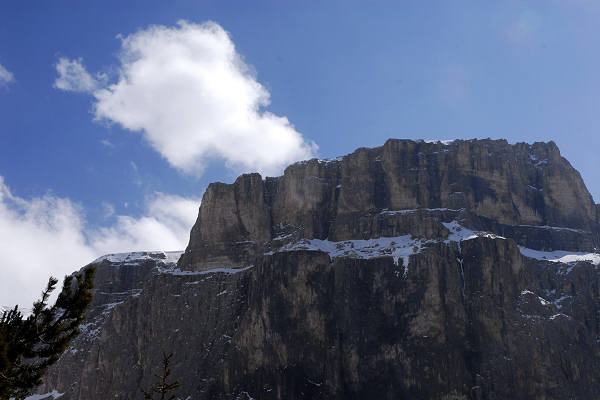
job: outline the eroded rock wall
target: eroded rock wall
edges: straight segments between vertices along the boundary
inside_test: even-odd
[[[563,158],[554,142],[510,145],[505,140],[456,140],[448,144],[406,140],[388,140],[384,146],[372,149],[362,148],[340,159],[323,161],[315,159],[289,166],[282,177],[262,179],[258,174],[244,175],[230,185],[219,183],[210,185],[204,196],[198,219],[192,230],[190,242],[179,264],[181,268],[196,270],[208,269],[216,265],[249,266],[254,256],[263,253],[268,241],[288,235],[337,241],[382,236],[378,230],[356,231],[360,221],[380,211],[428,208],[465,209],[476,215],[506,226],[526,225],[563,227],[590,232],[598,231],[597,209],[578,172]]]
[[[172,375],[181,381],[179,398],[204,399],[238,399],[251,397],[265,399],[350,399],[354,398],[407,399],[597,398],[600,369],[598,270],[589,263],[569,265],[526,259],[511,239],[480,237],[456,243],[438,243],[395,264],[391,256],[371,259],[331,258],[325,252],[301,250],[258,257],[255,267],[233,273],[216,270],[184,275],[175,271],[149,275],[140,294],[114,306],[90,351],[80,353],[84,363],[70,375],[73,382],[47,380],[49,388],[56,389],[67,399],[139,399],[138,387],[149,387],[158,368],[162,351],[173,352]]]
[[[100,339],[104,334],[104,327],[107,321],[113,317],[115,309],[125,303],[134,300],[142,293],[144,284],[151,279],[153,273],[157,273],[159,268],[172,267],[182,252],[138,252],[126,254],[108,255],[100,258],[91,263],[96,269],[93,293],[93,299],[87,312],[84,324],[79,327],[81,333],[73,340],[68,350],[63,353],[57,365],[50,368],[44,379],[45,383],[38,389],[38,393],[47,393],[58,388],[70,398],[87,398],[80,393],[89,393],[90,385],[81,377],[87,373],[95,374],[98,360],[104,354],[100,345]],[[121,333],[110,338],[113,343],[121,343],[126,348],[129,339]],[[103,384],[105,377],[97,376],[100,380],[90,387],[98,388]],[[103,391],[99,391],[95,398],[102,398]],[[118,373],[127,374],[127,369]]]
[[[174,254],[148,253],[110,256],[97,260],[96,295],[80,337],[49,372],[40,393],[58,392],[67,400],[140,399],[139,387],[150,387],[159,368],[162,351],[173,353],[172,376],[183,383],[177,394],[182,399],[546,399],[600,399],[600,251],[599,206],[594,204],[580,177],[551,142],[509,145],[506,141],[481,140],[427,143],[422,141],[390,140],[383,147],[359,150],[338,160],[310,160],[289,166],[282,177],[262,179],[258,174],[243,175],[230,185],[215,183],[207,188],[188,247],[176,266]]]

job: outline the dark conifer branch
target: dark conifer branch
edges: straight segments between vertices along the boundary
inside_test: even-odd
[[[171,371],[170,370],[170,360],[173,355],[172,353],[168,355],[163,351],[163,358],[162,362],[163,370],[161,375],[157,374],[154,374],[157,379],[157,382],[147,390],[141,388],[141,390],[144,395],[144,399],[149,400],[155,400],[153,392],[161,395],[160,400],[172,400],[177,397],[173,394],[168,397],[169,393],[181,385],[178,381],[168,382]]]
[[[65,277],[62,290],[53,306],[48,307],[49,296],[55,290],[58,280],[50,276],[46,289],[42,292],[41,299],[35,302],[31,313],[25,320],[17,305],[11,310],[4,311],[0,320],[0,399],[7,399],[11,397],[18,399],[24,398],[32,388],[42,383],[42,377],[48,367],[57,361],[73,338],[79,334],[79,326],[83,321],[87,309],[92,299],[94,268],[88,268],[78,275]]]

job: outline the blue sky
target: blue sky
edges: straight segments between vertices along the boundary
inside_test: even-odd
[[[19,281],[13,288],[1,288],[0,304],[11,304],[37,292],[49,274],[62,275],[106,252],[184,248],[204,189],[212,180],[230,182],[241,172],[257,170],[275,176],[288,163],[307,156],[331,157],[346,154],[358,147],[382,145],[387,138],[441,139],[487,137],[529,142],[555,140],[564,156],[579,170],[596,201],[600,203],[600,169],[598,163],[600,112],[600,55],[598,49],[600,6],[596,1],[545,1],[522,2],[300,1],[190,1],[0,2],[0,241],[5,263],[0,269],[0,281]]]

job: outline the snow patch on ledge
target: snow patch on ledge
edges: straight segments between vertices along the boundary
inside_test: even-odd
[[[338,156],[338,157],[326,159],[314,158],[305,160],[301,160],[294,163],[290,165],[305,165],[311,162],[316,161],[317,163],[324,164],[328,164],[334,162],[340,162],[343,160],[344,156]]]
[[[538,229],[548,229],[560,231],[569,231],[577,233],[586,233],[586,231],[578,229],[571,228],[565,227],[550,226],[546,225],[542,226],[530,225],[516,225],[519,227],[540,228]]]
[[[554,262],[558,262],[566,264],[572,264],[583,261],[588,262],[596,266],[600,265],[600,253],[572,252],[574,251],[557,250],[549,252],[530,249],[522,246],[518,246],[521,253],[525,257]],[[444,241],[445,243],[454,242],[459,242],[473,239],[479,237],[486,237],[494,239],[505,239],[507,238],[488,232],[476,231],[466,228],[456,221],[446,223],[442,223],[450,232],[448,238]],[[544,229],[560,229],[573,230],[570,228],[549,227],[543,226]]]
[[[421,211],[444,211],[459,212],[465,209],[460,209],[438,208],[419,208],[417,209],[413,209],[393,210],[389,210],[385,209],[380,212],[380,214],[393,215],[398,215],[415,213]]]
[[[456,139],[447,139],[443,140],[429,139],[423,139],[420,141],[427,143],[440,143],[447,146],[448,145],[449,145],[456,141]]]
[[[384,237],[362,240],[349,240],[336,242],[327,240],[315,239],[301,239],[296,242],[287,244],[276,250],[265,253],[265,255],[271,255],[277,252],[284,252],[300,250],[319,251],[327,253],[332,259],[340,257],[367,259],[389,256],[393,258],[395,265],[399,265],[399,259],[403,259],[404,275],[407,276],[410,256],[419,253],[429,244],[438,243],[438,240],[430,240],[415,238],[410,235],[392,237]],[[456,221],[442,224],[451,232],[444,243],[459,242],[480,237],[486,237],[494,239],[506,239],[503,237],[487,232],[474,231],[464,227]],[[392,211],[384,210],[383,213],[406,213],[413,212],[416,210],[406,210]],[[449,210],[447,209],[429,209],[433,210]]]
[[[64,394],[65,393],[60,393],[55,390],[54,391],[43,394],[37,394],[31,395],[25,398],[25,400],[37,400],[48,399],[52,398],[53,399],[57,399],[63,396]]]
[[[519,246],[519,249],[522,255],[526,257],[535,259],[568,264],[575,263],[583,261],[588,262],[596,266],[600,265],[600,253],[591,253],[567,251],[561,250],[549,251],[542,251],[530,249],[525,247]]]
[[[143,252],[117,253],[104,255],[93,261],[92,264],[100,263],[106,260],[112,263],[129,263],[138,262],[146,260],[154,260],[161,261],[166,264],[176,264],[183,252],[184,251],[145,251]]]
[[[336,242],[326,240],[314,239],[302,239],[298,242],[287,244],[276,251],[279,252],[284,252],[300,250],[321,251],[329,254],[330,258],[347,257],[351,258],[368,259],[387,256],[393,257],[396,266],[402,257],[406,275],[410,256],[420,252],[424,245],[429,242],[421,239],[411,238],[410,234],[396,237],[382,237],[373,239],[361,240],[351,240]],[[268,252],[267,255],[273,254],[273,252]]]
[[[336,162],[340,162],[343,160],[343,156],[338,156],[338,157],[327,159],[317,159],[317,162],[320,163],[326,163]]]
[[[506,239],[506,238],[492,233],[480,231],[474,231],[463,226],[456,221],[452,221],[447,223],[442,223],[450,232],[448,238],[444,241],[445,243],[454,242],[459,242],[474,239],[480,237],[485,237],[495,239]]]
[[[255,267],[252,265],[241,268],[230,268],[228,267],[216,268],[208,270],[198,271],[183,271],[178,268],[173,269],[159,268],[158,271],[163,274],[167,274],[179,276],[187,276],[204,275],[214,273],[235,274],[249,269]]]
[[[520,294],[521,296],[530,295],[536,298],[543,306],[547,306],[551,305],[551,302],[537,295],[531,291],[526,289],[524,290],[522,290]]]

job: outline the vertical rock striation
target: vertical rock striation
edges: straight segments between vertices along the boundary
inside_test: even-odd
[[[204,195],[198,219],[192,230],[189,245],[179,263],[180,268],[195,270],[208,269],[215,265],[250,266],[255,255],[262,254],[272,240],[291,234],[295,238],[328,238],[334,241],[375,237],[381,234],[376,231],[355,231],[361,220],[383,210],[400,210],[424,208],[464,209],[502,225],[556,226],[586,231],[598,231],[597,209],[578,172],[563,158],[554,142],[510,145],[504,140],[484,140],[454,141],[450,143],[403,140],[388,140],[383,147],[370,149],[362,148],[347,156],[333,160],[312,160],[295,164],[287,168],[283,176],[262,180],[258,174],[243,175],[230,185],[219,183],[211,184]]]

